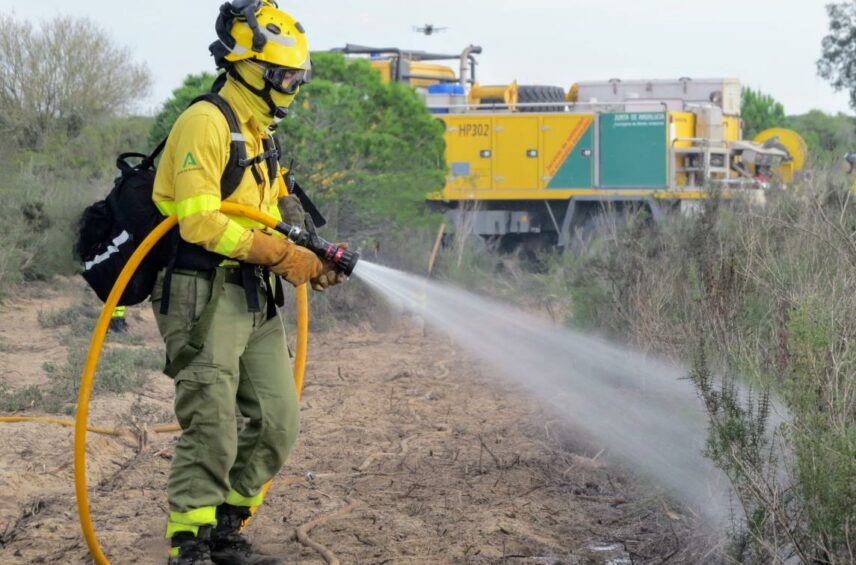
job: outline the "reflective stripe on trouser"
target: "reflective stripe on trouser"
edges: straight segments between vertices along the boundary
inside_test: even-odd
[[[248,501],[255,506],[262,486],[276,475],[287,458],[298,432],[298,406],[283,326],[279,317],[266,320],[265,293],[259,288],[260,313],[248,313],[244,288],[225,282],[203,350],[176,378],[175,412],[183,432],[177,443],[168,482],[168,497],[171,512],[182,514],[228,502]],[[173,274],[169,314],[159,314],[163,276],[161,272],[152,293],[152,306],[169,355],[175,355],[187,341],[191,324],[207,303],[211,283],[205,279],[178,273]],[[197,530],[183,527],[205,524],[180,524],[170,519],[168,533]],[[237,432],[236,407],[247,420],[241,432]]]
[[[125,316],[126,312],[126,307],[124,306],[117,306],[114,310],[112,314],[112,318],[122,318]]]

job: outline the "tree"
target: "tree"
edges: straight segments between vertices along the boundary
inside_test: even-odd
[[[445,181],[444,128],[442,122],[432,116],[411,86],[399,83],[385,84],[366,60],[347,60],[338,53],[315,53],[313,57],[313,82],[297,97],[289,120],[282,127],[282,139],[286,164],[293,158],[298,179],[332,205],[333,210],[348,210],[339,215],[339,225],[349,233],[358,233],[380,237],[390,226],[411,224],[425,218],[425,194],[441,189]]]
[[[313,82],[303,87],[291,107],[289,117],[280,125],[278,133],[283,147],[282,161],[286,166],[293,162],[298,181],[319,202],[340,230],[349,236],[378,237],[390,226],[418,222],[425,217],[425,195],[442,187],[445,175],[443,124],[430,115],[425,105],[410,86],[397,83],[385,84],[365,60],[348,61],[338,53],[313,53]],[[211,75],[189,75],[166,104],[151,135],[152,140],[160,140],[189,101],[209,89]]]
[[[826,6],[829,19],[829,33],[822,40],[822,56],[817,62],[818,75],[829,81],[836,90],[847,90],[850,94],[850,106],[856,110],[856,2],[849,1],[830,4]]]
[[[209,91],[215,78],[214,74],[206,72],[188,75],[180,87],[172,92],[172,97],[166,102],[156,118],[150,134],[149,141],[153,147],[168,135],[174,123],[178,117],[187,107],[193,99],[204,93]]]
[[[753,139],[759,132],[772,127],[782,127],[786,125],[786,119],[783,106],[771,96],[750,88],[742,88],[741,115],[744,122],[743,134],[745,139]]]
[[[830,115],[818,110],[813,110],[805,114],[788,117],[788,127],[798,132],[805,140],[808,146],[809,154],[817,162],[834,162],[840,160],[845,153],[856,151],[856,119],[841,113],[834,115]]]
[[[49,20],[36,29],[29,22],[16,20],[13,16],[0,15],[0,129],[13,134],[15,142],[27,149],[39,149],[49,132],[61,128],[72,137],[80,132],[85,122],[122,114],[131,109],[133,103],[147,95],[151,84],[151,77],[146,67],[133,61],[129,50],[115,44],[106,32],[89,20],[62,16]]]

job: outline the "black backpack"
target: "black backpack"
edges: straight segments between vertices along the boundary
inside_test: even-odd
[[[85,209],[79,223],[79,234],[74,251],[83,263],[83,277],[102,301],[106,301],[120,273],[140,244],[164,218],[153,202],[152,195],[156,171],[154,163],[166,144],[165,138],[150,155],[138,153],[122,153],[117,159],[118,175],[108,196]],[[232,137],[229,160],[221,178],[221,200],[227,199],[238,187],[248,166],[267,161],[272,182],[278,172],[279,147],[275,138],[265,143],[265,153],[247,160],[245,146],[237,120],[230,106],[218,94],[211,92],[195,99],[191,105],[203,100],[214,104],[226,118]],[[172,230],[146,257],[134,274],[119,301],[118,305],[133,305],[143,302],[151,293],[159,270],[175,263],[175,257],[184,249],[214,256],[205,260],[216,266],[222,258],[205,251],[199,246],[183,245],[176,228]],[[139,160],[139,164],[131,165],[134,160]]]

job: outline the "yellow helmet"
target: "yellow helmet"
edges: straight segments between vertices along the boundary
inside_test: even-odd
[[[301,24],[292,17],[279,9],[273,0],[233,0],[222,5],[215,27],[221,46],[221,59],[232,63],[247,60],[253,60],[270,66],[301,70],[307,75],[311,68],[309,49],[305,31]]]
[[[227,69],[233,77],[267,102],[273,115],[285,112],[272,101],[270,93],[271,89],[287,95],[294,95],[302,84],[309,82],[311,71],[310,54],[305,31],[301,24],[292,17],[279,9],[274,0],[233,0],[222,5],[215,27],[219,39],[209,47],[218,67]],[[266,87],[260,90],[247,83],[234,68],[234,64],[244,61],[262,66]]]
[[[223,5],[216,26],[219,39],[229,51],[224,58],[232,62],[251,59],[277,66],[298,69],[308,68],[309,50],[305,31],[301,24],[292,17],[279,9],[273,0],[234,0]]]

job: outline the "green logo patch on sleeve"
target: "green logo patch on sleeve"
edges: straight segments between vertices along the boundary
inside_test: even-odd
[[[192,153],[193,152],[188,151],[184,160],[182,168],[186,169],[189,167],[193,167],[197,166],[197,163]]]

